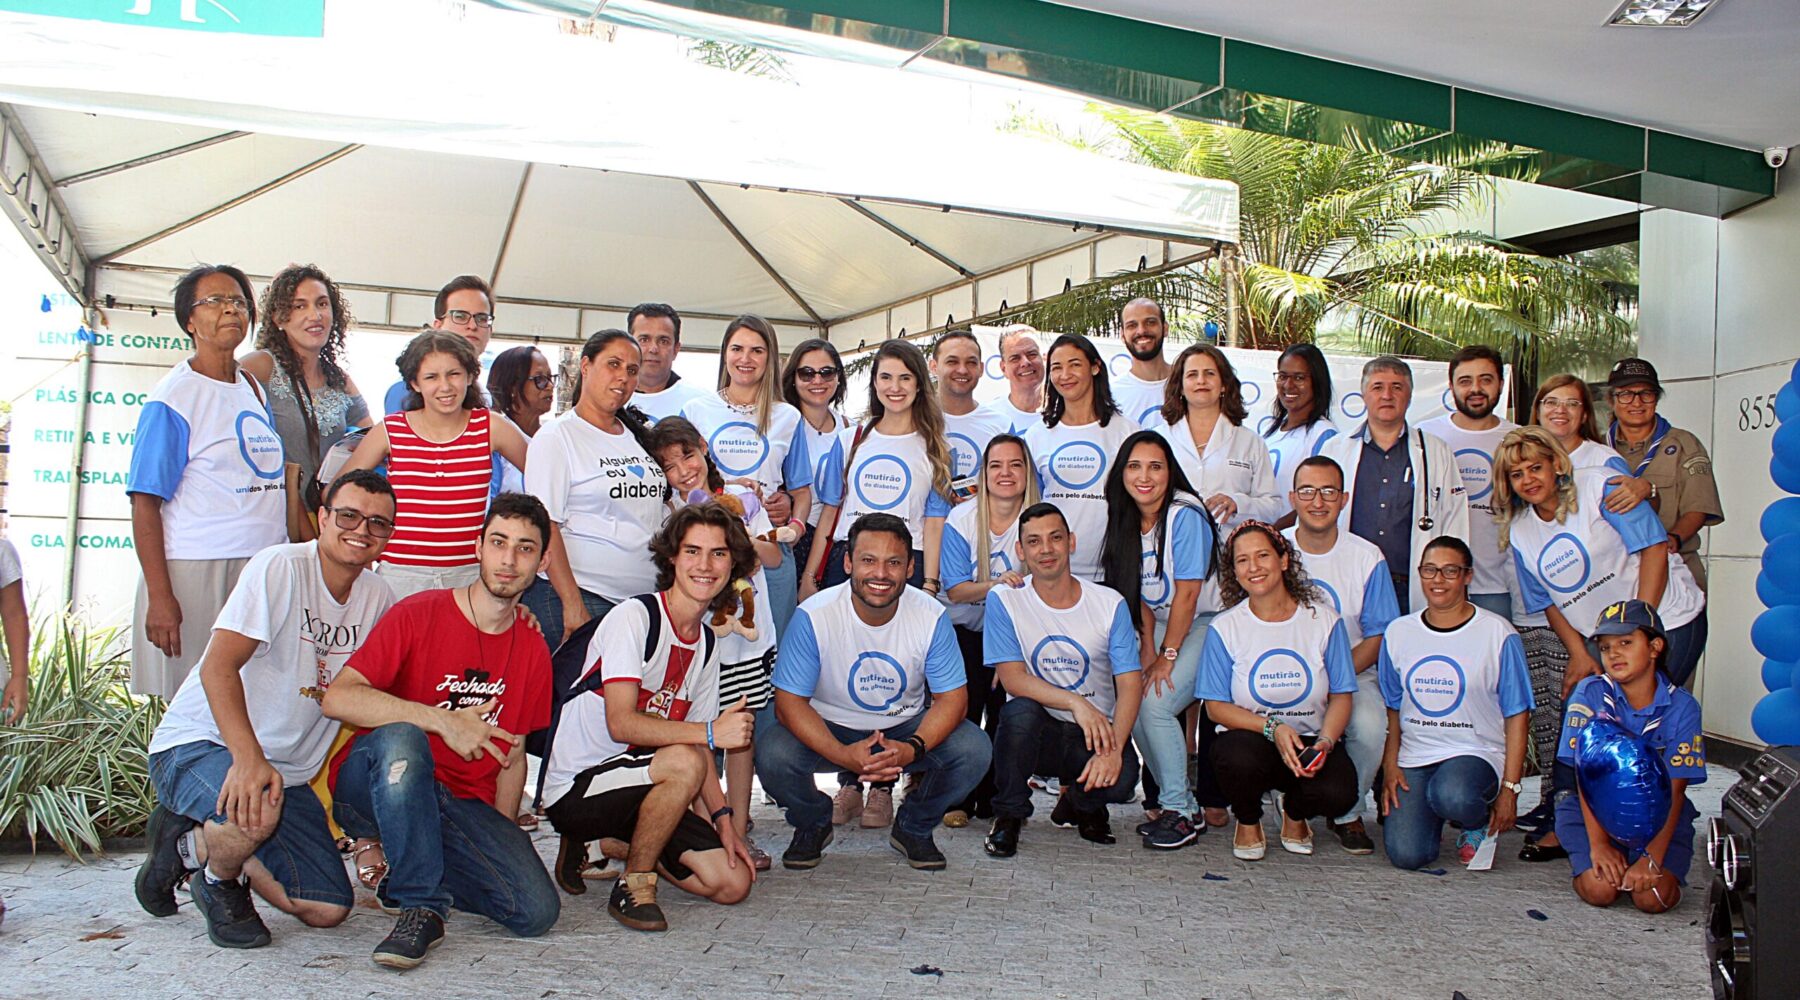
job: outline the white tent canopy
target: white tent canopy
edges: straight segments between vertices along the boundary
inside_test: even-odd
[[[300,259],[318,263],[358,292],[363,324],[414,328],[429,315],[427,298],[449,275],[472,271],[496,278],[502,332],[570,340],[641,300],[665,300],[700,318],[759,312],[798,332],[828,328],[868,338],[983,316],[1114,270],[1196,259],[1238,238],[1235,186],[1142,168],[1049,142],[955,122],[955,101],[974,83],[904,82],[873,70],[859,89],[856,66],[831,69],[844,86],[802,86],[723,72],[643,47],[558,32],[550,20],[480,10],[449,18],[441,5],[417,1],[334,7],[323,39],[229,37],[0,13],[0,101],[10,102],[4,186],[20,203],[16,215],[72,292],[123,303],[165,303],[173,275],[199,261],[231,261],[260,276]]]

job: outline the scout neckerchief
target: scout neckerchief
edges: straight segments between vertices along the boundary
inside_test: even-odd
[[[1652,435],[1646,445],[1644,457],[1634,472],[1632,478],[1642,478],[1647,467],[1656,456],[1660,443],[1672,428],[1669,422],[1659,415],[1656,420]],[[1616,419],[1608,427],[1608,442],[1616,451],[1618,448],[1618,423]]]

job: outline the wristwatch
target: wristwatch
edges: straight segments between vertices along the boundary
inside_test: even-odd
[[[1502,788],[1512,791],[1516,795],[1522,794],[1524,786],[1519,782],[1502,780],[1500,784]]]
[[[1164,647],[1161,652],[1161,657],[1172,663],[1176,660],[1179,652],[1176,647]]]

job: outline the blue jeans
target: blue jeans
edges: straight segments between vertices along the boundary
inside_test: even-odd
[[[1383,828],[1385,849],[1392,865],[1410,871],[1426,866],[1439,857],[1443,826],[1446,821],[1465,830],[1485,829],[1499,789],[1499,777],[1487,759],[1464,754],[1429,766],[1401,769],[1407,788],[1398,789],[1398,805],[1387,816]]]
[[[284,787],[279,820],[272,835],[257,847],[254,856],[282,887],[289,898],[348,908],[354,904],[354,893],[330,833],[322,804],[308,784]],[[161,751],[149,757],[149,774],[160,804],[169,811],[200,823],[226,824],[225,816],[215,811],[221,788],[233,759],[226,747],[202,740]]]
[[[1039,703],[1026,698],[1013,698],[1001,708],[998,734],[993,745],[996,792],[992,800],[995,816],[1023,819],[1032,815],[1029,780],[1033,773],[1056,775],[1077,814],[1104,811],[1107,805],[1131,801],[1139,765],[1129,741],[1123,749],[1120,772],[1113,785],[1086,792],[1076,780],[1093,755],[1085,746],[1084,732],[1077,724],[1054,717]]]
[[[561,600],[548,580],[541,577],[534,580],[521,597],[521,601],[537,618],[546,644],[553,656],[561,642],[564,625]],[[592,618],[601,618],[615,605],[601,596],[582,590],[581,595],[584,606]]]
[[[782,562],[778,567],[765,569],[768,601],[778,643],[786,630],[797,603],[797,573],[801,567],[797,566],[793,548],[789,545],[781,544]]]
[[[1361,818],[1365,796],[1373,782],[1385,751],[1388,722],[1387,709],[1380,689],[1376,664],[1357,674],[1358,686],[1353,698],[1351,718],[1344,735],[1343,747],[1355,768],[1357,784],[1357,800],[1350,812],[1335,819],[1338,824],[1346,824]]]
[[[1466,598],[1476,606],[1500,616],[1508,621],[1512,619],[1512,603],[1510,593],[1502,592],[1501,593],[1479,594],[1469,593]]]
[[[1188,756],[1182,714],[1195,700],[1196,675],[1202,648],[1213,614],[1197,614],[1179,649],[1170,679],[1174,686],[1153,694],[1150,684],[1145,684],[1139,713],[1133,729],[1133,736],[1144,764],[1154,778],[1160,807],[1191,818],[1199,812],[1200,807],[1189,781]],[[1211,768],[1211,762],[1203,752],[1200,763],[1201,768]],[[1159,624],[1157,630],[1158,646],[1165,626]],[[1211,724],[1202,720],[1203,728]]]
[[[410,723],[393,723],[358,735],[341,766],[333,789],[334,814],[347,835],[381,839],[390,869],[381,891],[387,903],[403,908],[423,907],[446,917],[450,906],[489,917],[520,937],[542,936],[556,921],[561,907],[557,891],[529,838],[512,817],[479,800],[456,797],[437,779],[426,733]]]
[[[897,828],[911,837],[928,838],[946,812],[962,801],[986,774],[992,761],[992,745],[985,733],[964,718],[945,740],[907,767],[906,773],[923,775],[899,808],[895,821]],[[772,700],[756,718],[755,765],[764,788],[785,811],[789,823],[797,829],[826,827],[831,821],[832,799],[817,788],[815,775],[836,767],[779,723]],[[926,713],[883,727],[885,740],[898,742],[913,734]],[[875,730],[855,730],[826,721],[832,737],[845,745],[868,738]]]

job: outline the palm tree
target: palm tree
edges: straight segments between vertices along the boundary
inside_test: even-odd
[[[1544,257],[1477,233],[1444,231],[1444,220],[1495,195],[1494,175],[1531,179],[1541,171],[1538,153],[1494,143],[1439,139],[1415,126],[1382,123],[1376,127],[1290,102],[1262,101],[1242,113],[1281,120],[1254,131],[1124,108],[1091,105],[1102,121],[1101,134],[1069,136],[1027,119],[1014,126],[1049,133],[1064,141],[1169,171],[1236,182],[1240,191],[1240,242],[1230,267],[1218,261],[1162,275],[1117,274],[1027,309],[1020,318],[1042,329],[1113,332],[1122,302],[1145,293],[1188,317],[1176,329],[1194,333],[1198,317],[1224,322],[1227,281],[1238,284],[1240,346],[1274,348],[1317,339],[1366,350],[1443,359],[1465,344],[1487,343],[1526,368],[1521,374],[1535,383],[1536,371],[1583,371],[1629,352],[1634,327],[1635,265],[1626,272],[1577,259]],[[1429,147],[1434,163],[1413,162],[1382,151],[1404,145]],[[1322,134],[1329,128],[1344,137],[1330,146],[1289,136]]]

